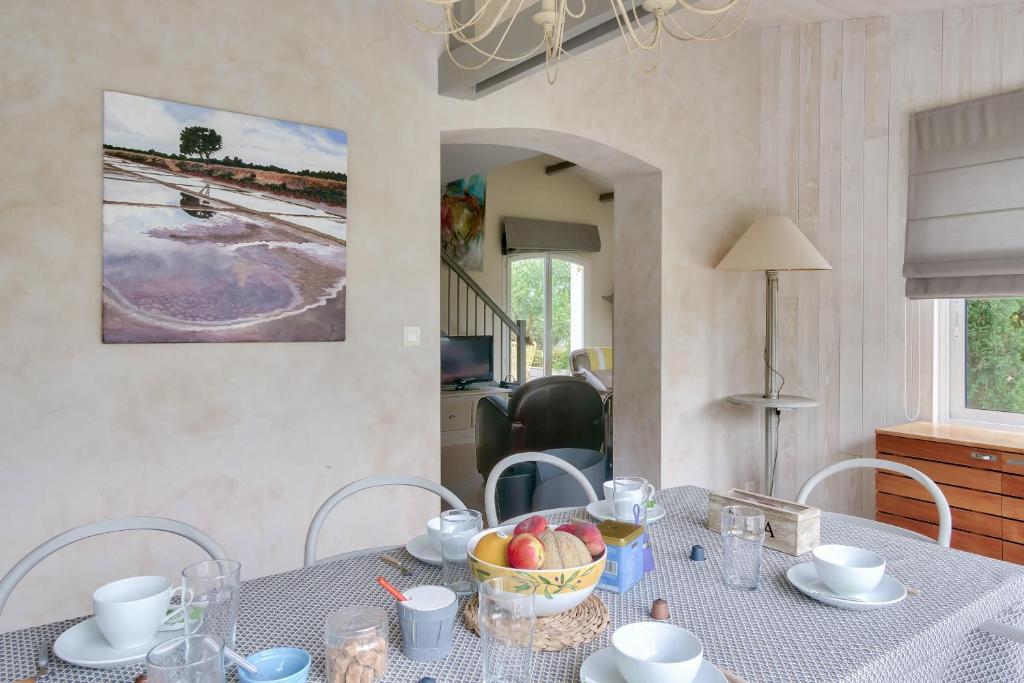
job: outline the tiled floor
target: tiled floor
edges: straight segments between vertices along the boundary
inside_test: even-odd
[[[469,508],[484,511],[483,497],[484,481],[476,469],[475,450],[475,444],[465,444],[454,446],[442,447],[441,478],[441,483],[458,496]]]

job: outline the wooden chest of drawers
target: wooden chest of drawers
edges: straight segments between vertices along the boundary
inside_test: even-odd
[[[919,470],[934,480],[946,496],[951,508],[953,527],[951,547],[999,559],[1024,564],[1024,433],[1017,433],[921,422],[876,429],[876,454],[878,458],[906,464]],[[937,534],[937,510],[926,490],[915,481],[894,473],[878,471],[876,475],[876,519],[916,531],[934,538]]]

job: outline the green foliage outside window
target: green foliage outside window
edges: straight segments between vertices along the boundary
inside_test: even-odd
[[[1024,413],[1024,298],[994,298],[990,299],[967,299],[966,304],[966,352],[965,365],[966,407],[974,409]]]
[[[529,340],[537,345],[537,350],[530,367],[543,369],[546,350],[544,348],[544,279],[545,257],[515,259],[511,264],[510,290],[512,318],[526,321]],[[551,334],[553,347],[551,351],[552,370],[555,374],[568,373],[569,367],[571,316],[571,262],[563,259],[552,258],[552,317]]]

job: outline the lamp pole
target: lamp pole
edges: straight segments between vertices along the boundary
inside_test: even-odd
[[[776,340],[778,329],[777,313],[778,271],[766,270],[765,327],[765,345],[764,352],[765,372],[764,399],[778,399],[780,390],[779,381],[780,376],[776,371],[778,363]],[[764,410],[765,423],[764,428],[765,457],[763,487],[767,495],[773,495],[774,472],[778,451],[778,432],[781,410],[775,406],[766,406]]]

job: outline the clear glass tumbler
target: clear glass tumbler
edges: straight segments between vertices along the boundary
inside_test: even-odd
[[[226,647],[234,649],[239,602],[240,584],[240,563],[232,560],[208,560],[191,565],[182,570],[184,596],[192,602],[185,611],[185,634],[206,634],[218,636]]]
[[[743,506],[726,506],[721,510],[721,532],[723,547],[723,572],[726,585],[732,588],[742,590],[756,590],[759,584],[762,548],[764,539],[765,517],[760,509]]]
[[[471,595],[475,589],[468,562],[468,544],[471,538],[482,530],[482,517],[479,511],[466,509],[444,511],[441,515],[442,575],[442,584],[460,596]]]
[[[150,683],[225,683],[224,653],[224,645],[219,637],[208,635],[187,635],[168,640],[153,647],[147,654],[147,678]]]
[[[483,674],[483,683],[531,683],[532,643],[535,621],[535,596],[533,592],[515,592],[516,583],[511,578],[490,578],[480,583],[478,591],[478,623],[481,639]]]

